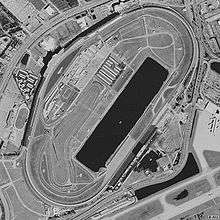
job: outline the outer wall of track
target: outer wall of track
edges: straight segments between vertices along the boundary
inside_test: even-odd
[[[107,184],[102,184],[102,181],[106,183],[110,181],[103,178],[97,179],[97,181],[91,184],[91,187],[86,190],[87,193],[83,192],[79,194],[64,195],[58,191],[43,185],[40,179],[39,170],[40,160],[42,152],[46,146],[45,141],[43,136],[42,140],[38,140],[34,141],[28,146],[28,150],[25,171],[27,172],[27,176],[31,185],[31,186],[42,199],[43,200],[47,199],[56,204],[67,206],[71,206],[84,203],[93,199],[102,192],[105,188]],[[155,16],[161,17],[165,19],[169,18],[169,22],[173,23],[179,33],[181,34],[184,46],[186,52],[183,60],[179,70],[182,77],[187,73],[193,59],[194,54],[193,47],[193,38],[192,34],[190,30],[186,25],[186,24],[180,16],[173,11],[164,8],[152,7],[148,8],[140,9],[123,15],[122,18],[118,19],[106,28],[107,29],[116,27],[120,22],[123,26],[123,21],[136,18],[140,16],[149,14]],[[123,18],[126,17],[126,19]]]

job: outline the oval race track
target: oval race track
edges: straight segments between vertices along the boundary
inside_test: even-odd
[[[101,193],[105,188],[107,184],[111,179],[110,171],[107,166],[107,171],[99,175],[91,175],[84,166],[80,167],[86,178],[85,182],[79,179],[78,180],[74,180],[70,183],[66,182],[64,174],[69,171],[66,167],[66,157],[57,169],[59,168],[63,174],[57,182],[51,180],[55,178],[54,163],[54,159],[57,155],[53,154],[53,140],[54,136],[46,135],[43,134],[33,139],[28,147],[28,151],[26,161],[26,167],[24,167],[24,171],[26,174],[27,181],[32,188],[39,197],[50,202],[66,206],[71,206],[84,203],[93,199]],[[184,48],[182,52],[182,56],[175,54],[175,62],[177,64],[177,74],[170,80],[171,84],[175,85],[184,77],[191,65],[195,55],[193,49],[193,37],[190,30],[180,16],[174,12],[164,8],[154,7],[148,7],[150,8],[139,9],[124,15],[110,24],[103,27],[100,31],[100,36],[105,42],[116,30],[126,26],[130,22],[141,17],[145,19],[145,28],[148,32],[148,20],[150,17],[159,18],[161,22],[161,25],[166,25],[166,22],[172,25],[175,32],[172,39],[167,34],[167,38],[170,42],[172,40]],[[86,119],[90,113],[88,109],[93,109],[92,105],[87,109],[79,109],[79,117]],[[68,166],[72,166],[76,171],[81,165],[76,163]],[[69,155],[60,149],[60,156]],[[75,181],[78,184],[76,189],[71,183]],[[83,122],[75,120],[74,123],[77,122],[79,127]],[[77,115],[77,108],[73,110]],[[85,115],[81,115],[83,114],[82,110],[85,111]],[[36,122],[39,118],[34,118]],[[100,94],[102,88],[100,86]],[[71,134],[69,134],[68,139]]]

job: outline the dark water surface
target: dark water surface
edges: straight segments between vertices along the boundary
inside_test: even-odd
[[[186,179],[195,175],[199,173],[199,168],[195,159],[192,153],[189,153],[186,164],[185,165],[183,169],[177,176],[172,179],[165,182],[160,183],[149,186],[144,187],[139,189],[135,191],[135,194],[138,199],[139,200],[143,199],[159,191],[169,187],[170,186]]]
[[[113,105],[93,132],[77,155],[76,158],[82,163],[93,171],[97,172],[100,168],[105,166],[105,164],[108,159],[114,152],[118,146],[123,140],[127,135],[141,116],[146,108],[160,89],[163,83],[166,79],[168,75],[168,71],[161,66],[161,65],[151,58],[147,58],[142,65],[130,81],[124,90],[117,99]]]

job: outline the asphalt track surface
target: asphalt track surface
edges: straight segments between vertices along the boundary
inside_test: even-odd
[[[43,184],[39,170],[41,157],[42,153],[45,149],[46,145],[46,136],[32,142],[28,148],[25,171],[32,187],[39,196],[43,199],[49,200],[53,203],[63,205],[71,206],[84,203],[94,198],[100,194],[105,188],[107,184],[111,179],[106,180],[104,176],[97,178],[92,184],[88,185],[84,191],[79,193],[66,194],[55,189],[50,187],[49,185]],[[126,21],[145,15],[151,15],[165,19],[172,23],[180,34],[181,35],[185,51],[184,57],[179,68],[179,74],[173,79],[177,82],[187,73],[188,69],[191,64],[194,53],[193,48],[192,38],[192,34],[190,30],[186,25],[183,19],[177,14],[164,8],[152,7],[148,7],[150,8],[141,9],[125,14],[110,25],[106,27],[106,30],[109,30],[109,26],[113,26],[118,27],[120,22],[123,24],[123,20]],[[114,27],[111,28],[114,29]]]

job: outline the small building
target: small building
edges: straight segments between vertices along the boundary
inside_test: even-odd
[[[219,107],[213,103],[212,102],[208,102],[208,104],[207,104],[205,109],[209,112],[217,117],[220,117],[220,107]]]

